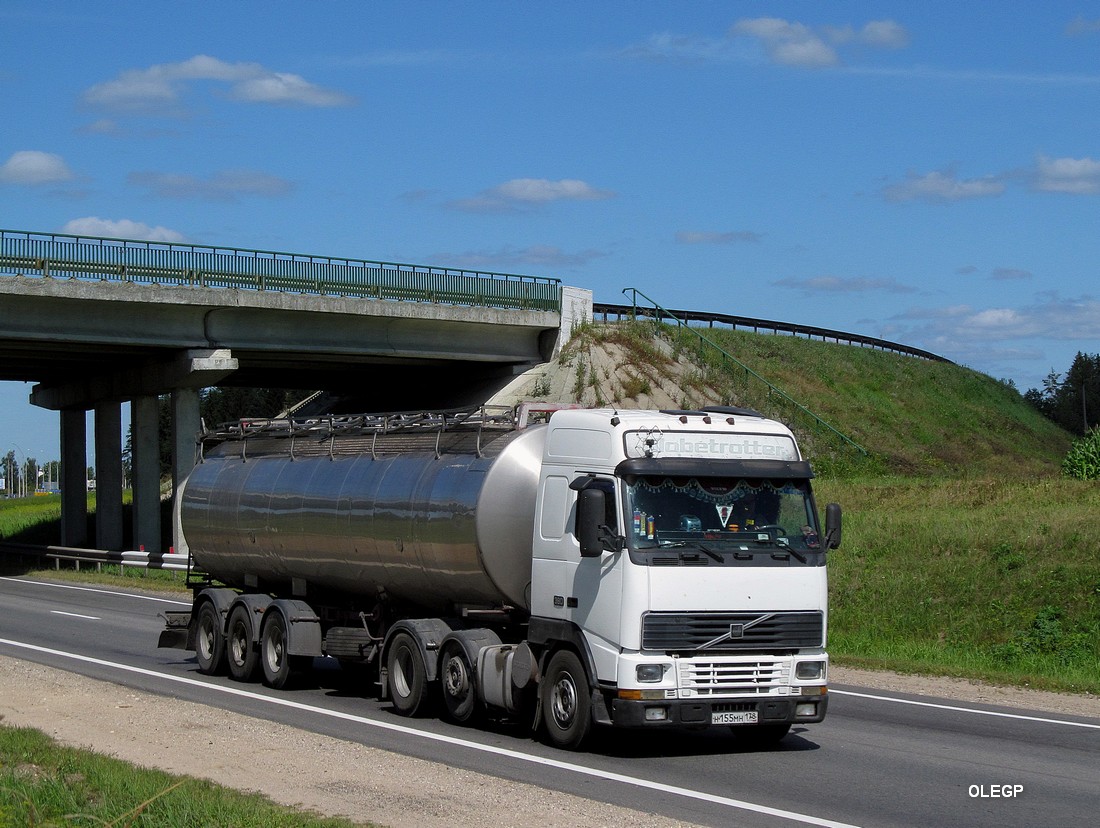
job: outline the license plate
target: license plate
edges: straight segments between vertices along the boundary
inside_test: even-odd
[[[758,724],[758,711],[733,711],[731,712],[712,712],[712,724],[718,725],[719,724],[733,725],[742,724]]]

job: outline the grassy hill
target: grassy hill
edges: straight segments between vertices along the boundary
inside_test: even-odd
[[[704,328],[702,332],[730,356],[700,341],[696,333],[640,322],[581,326],[555,363],[536,370],[511,390],[516,399],[535,398],[592,405],[687,408],[717,403],[748,406],[790,424],[817,473],[818,503],[838,501],[845,509],[844,543],[830,558],[830,651],[839,662],[906,671],[939,673],[1056,689],[1100,693],[1100,548],[1096,533],[1100,484],[1062,478],[1058,468],[1073,438],[1038,414],[1013,387],[967,368],[863,348],[785,336]]]

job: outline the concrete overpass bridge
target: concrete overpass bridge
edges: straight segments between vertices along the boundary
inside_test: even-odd
[[[480,403],[526,368],[551,358],[560,336],[578,316],[591,317],[591,292],[561,286],[558,279],[242,249],[0,230],[0,380],[34,381],[31,403],[59,412],[62,461],[62,546],[88,546],[84,474],[87,448],[86,411],[94,410],[97,490],[96,548],[115,550],[122,546],[121,405],[131,404],[135,544],[160,551],[158,396],[171,395],[174,481],[181,481],[196,461],[200,388],[218,385],[318,389],[356,398],[368,411],[444,408]]]

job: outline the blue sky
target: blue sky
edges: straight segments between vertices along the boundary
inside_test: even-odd
[[[597,301],[623,302],[622,288],[635,286],[663,305],[826,326],[923,347],[1025,390],[1068,368],[1077,352],[1100,353],[1100,303],[1095,279],[1100,248],[1100,5],[1080,3],[555,2],[181,3],[6,1],[0,9],[0,228],[120,236],[548,275],[593,291]],[[26,405],[29,386],[0,382],[0,439],[42,459],[56,455],[56,415]]]

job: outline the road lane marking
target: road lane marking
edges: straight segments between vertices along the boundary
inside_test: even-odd
[[[1100,729],[1100,723],[1089,723],[1058,719],[1022,714],[1015,714],[949,705],[941,703],[928,702],[850,691],[837,690],[830,687],[828,691],[829,695],[845,695],[860,698],[959,712],[1051,724],[1055,724],[1095,729]]]
[[[614,782],[718,805],[826,828],[858,828],[854,825],[656,782],[640,778],[568,763],[564,761],[530,755],[517,751],[440,734],[433,734],[402,725],[372,719],[339,711],[316,707],[287,699],[268,696],[251,691],[209,683],[184,676],[178,676],[21,642],[0,638],[0,645],[41,653],[223,693],[229,695],[324,716],[402,734],[496,755],[514,760],[553,768],[597,779]]]
[[[71,617],[89,620],[101,620],[101,618],[99,617],[79,614],[70,612],[55,610],[50,610],[51,614],[56,614]]]
[[[106,595],[119,596],[144,600],[175,604],[189,607],[193,605],[188,601],[178,601],[171,599],[143,595],[132,593],[107,590],[98,588],[48,582],[40,582],[23,578],[0,576],[0,581],[8,581],[65,589],[94,592]]]

